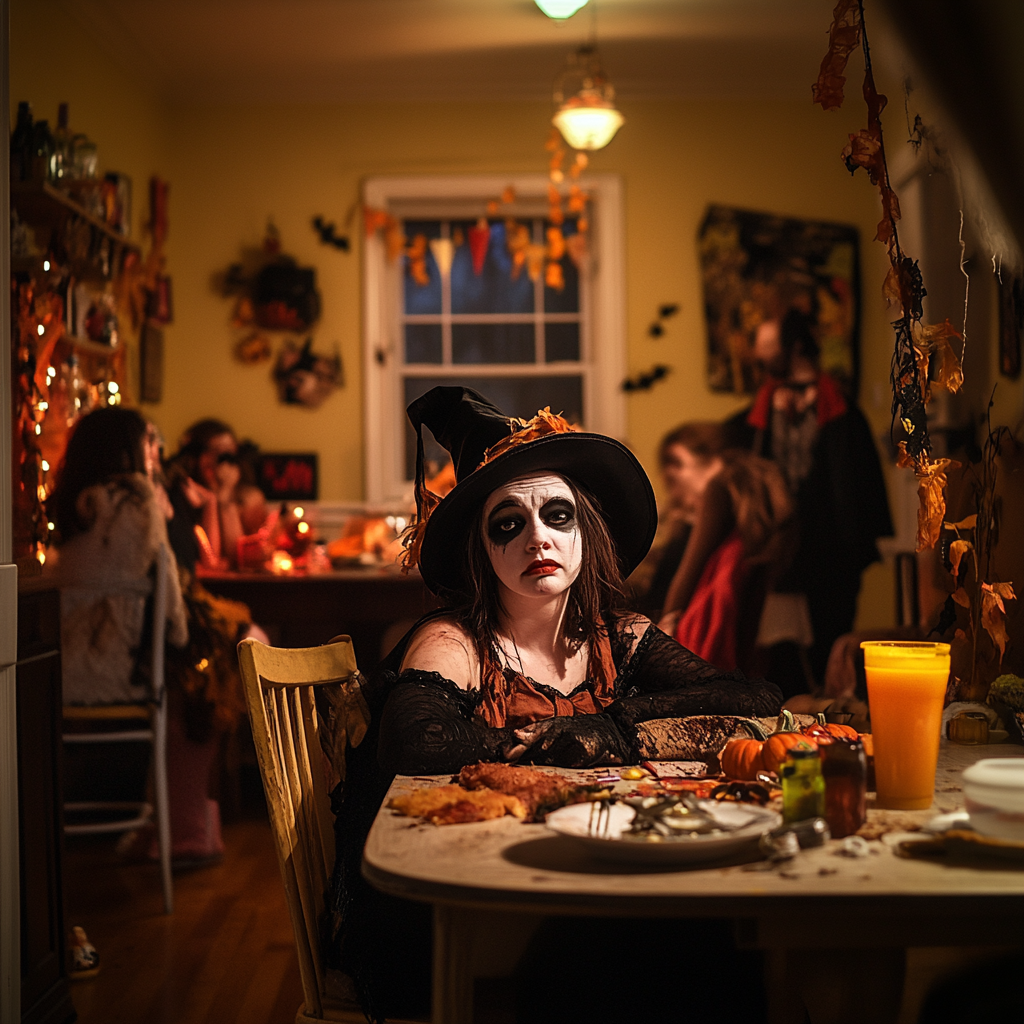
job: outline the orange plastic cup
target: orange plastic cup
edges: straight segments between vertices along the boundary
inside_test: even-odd
[[[861,644],[864,653],[873,740],[876,784],[876,805],[881,808],[907,810],[925,809],[932,806],[943,708],[950,667],[950,645],[942,643],[869,641]]]

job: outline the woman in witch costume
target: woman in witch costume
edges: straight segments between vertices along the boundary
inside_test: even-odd
[[[366,741],[350,753],[348,783],[336,793],[339,849],[330,903],[332,930],[341,929],[340,965],[353,975],[367,1010],[375,1016],[415,1011],[414,989],[426,990],[429,964],[423,961],[412,906],[371,892],[358,876],[363,841],[394,774],[449,774],[477,761],[506,761],[574,767],[636,763],[648,756],[636,727],[645,721],[694,715],[777,715],[783,698],[775,685],[718,671],[623,605],[622,580],[646,555],[656,528],[656,505],[650,482],[636,458],[620,443],[603,435],[581,432],[545,409],[529,422],[509,419],[483,396],[465,387],[437,387],[409,406],[408,415],[419,436],[417,471],[417,522],[408,541],[409,560],[448,607],[423,619],[385,660],[381,676],[366,690],[372,718]],[[451,454],[458,483],[440,501],[424,488],[422,426]]]

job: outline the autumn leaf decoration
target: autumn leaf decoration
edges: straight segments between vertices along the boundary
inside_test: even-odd
[[[574,432],[578,431],[579,427],[569,422],[560,414],[552,414],[549,407],[545,407],[529,420],[518,418],[509,418],[510,433],[488,449],[485,453],[479,468],[493,461],[501,455],[514,448],[533,441],[550,434]]]
[[[1000,501],[996,492],[998,458],[1003,445],[1011,442],[1010,432],[1004,427],[993,429],[990,423],[980,462],[970,467],[968,481],[973,490],[977,511],[957,522],[943,522],[942,527],[956,537],[949,543],[948,560],[956,588],[951,596],[953,602],[967,612],[967,629],[957,629],[956,636],[971,643],[972,673],[969,690],[977,694],[978,644],[983,630],[998,650],[1000,666],[1009,640],[1006,628],[1006,601],[1017,599],[1012,582],[985,582],[992,576],[993,554],[1000,526]]]
[[[893,424],[898,418],[908,437],[899,444],[901,454],[897,465],[913,468],[919,480],[920,507],[917,550],[934,546],[939,537],[945,513],[946,470],[959,464],[944,459],[932,460],[926,410],[933,386],[956,392],[962,384],[963,335],[947,321],[931,325],[922,324],[925,289],[918,263],[901,250],[898,231],[901,207],[888,175],[881,119],[888,98],[876,91],[865,27],[862,0],[839,0],[834,9],[828,48],[812,91],[813,100],[829,112],[843,105],[846,65],[851,54],[860,44],[865,66],[862,92],[867,108],[867,126],[850,136],[841,156],[850,173],[863,168],[880,193],[882,215],[874,238],[886,246],[891,265],[883,284],[883,293],[888,305],[899,313],[892,323],[896,338],[890,373]],[[936,370],[934,379],[928,379],[931,366]],[[960,346],[960,357],[955,351],[954,342]]]

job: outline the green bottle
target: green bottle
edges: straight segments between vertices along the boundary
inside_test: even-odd
[[[817,749],[791,749],[781,771],[783,795],[783,819],[787,824],[817,817],[823,817],[825,812],[825,785]]]

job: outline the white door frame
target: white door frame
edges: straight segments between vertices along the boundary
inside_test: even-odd
[[[15,668],[17,628],[17,570],[12,564],[12,468],[10,338],[9,145],[0,146],[0,263],[0,336],[3,340],[0,358],[0,1021],[18,1022],[21,1018],[20,999],[20,889]],[[10,102],[9,67],[9,0],[0,0],[0,140],[9,140]]]

